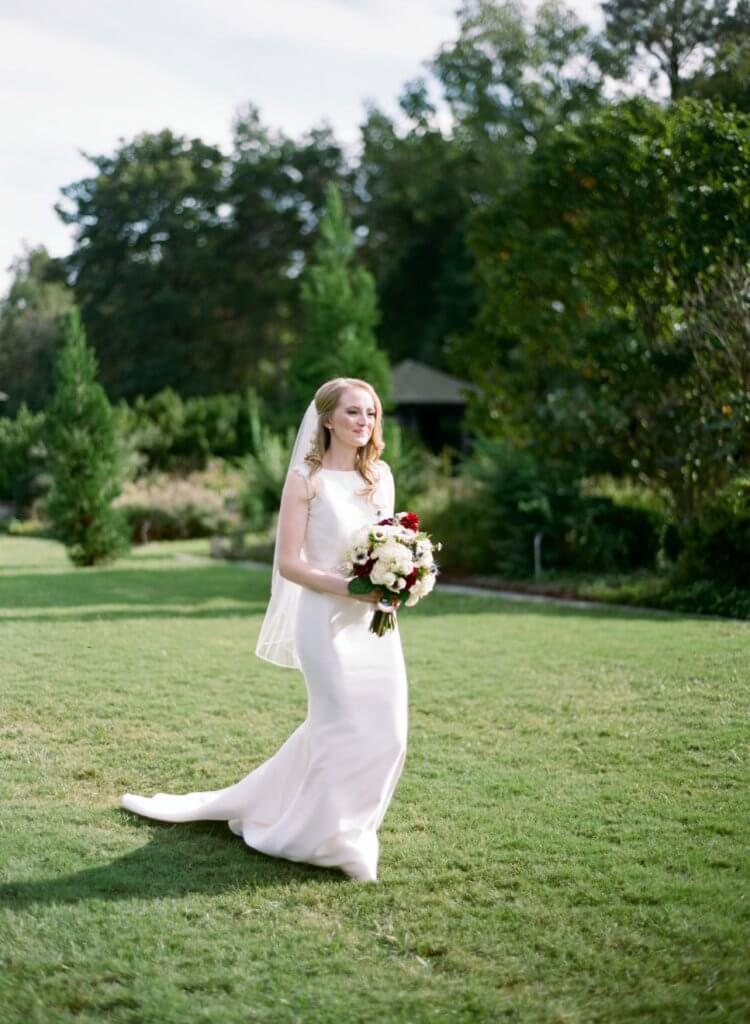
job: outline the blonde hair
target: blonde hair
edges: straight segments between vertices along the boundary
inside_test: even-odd
[[[336,409],[343,393],[346,389],[356,387],[367,391],[371,397],[376,411],[375,423],[370,437],[367,443],[357,449],[355,456],[355,467],[367,485],[361,493],[369,499],[375,491],[379,478],[375,465],[385,448],[382,433],[382,404],[375,390],[368,382],[355,378],[339,377],[327,381],[317,389],[314,397],[315,407],[318,414],[318,426],[310,449],[304,458],[310,469],[310,479],[322,467],[322,456],[330,446],[330,433],[324,422]]]

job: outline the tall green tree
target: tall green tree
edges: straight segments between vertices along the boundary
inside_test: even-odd
[[[111,397],[131,399],[139,394],[152,395],[170,386],[183,397],[255,387],[274,395],[288,351],[297,339],[301,322],[299,275],[310,252],[327,182],[345,175],[343,154],[327,128],[315,129],[297,141],[271,132],[262,124],[256,107],[249,106],[237,113],[232,152],[165,131],[123,142],[112,155],[89,156],[95,173],[64,188],[58,214],[75,229],[75,243],[68,266],[83,319],[95,343],[104,386]]]
[[[301,343],[291,357],[287,385],[296,410],[307,404],[320,384],[333,377],[349,376],[367,380],[376,390],[386,405],[391,397],[390,369],[387,356],[377,345],[374,331],[378,318],[375,284],[371,274],[355,262],[356,239],[343,205],[339,189],[332,182],[328,187],[325,213],[320,222],[319,237],[315,245],[314,260],[305,272],[302,284],[302,297],[304,312],[304,335]]]
[[[6,397],[0,410],[13,417],[24,404],[31,410],[40,410],[51,396],[54,361],[63,339],[65,318],[73,306],[73,295],[63,278],[58,261],[53,260],[42,246],[28,249],[13,262],[11,283],[7,294],[0,302],[0,389]]]
[[[522,158],[534,148],[538,140],[559,124],[574,121],[600,102],[604,77],[593,57],[597,51],[598,39],[560,0],[544,0],[530,19],[521,0],[464,0],[458,11],[459,37],[441,47],[431,64],[453,116],[456,134],[470,144],[481,164],[486,188],[493,193],[523,169]]]
[[[63,221],[75,228],[75,246],[68,261],[78,306],[96,349],[102,382],[111,398],[130,398],[142,392],[149,394],[169,384],[188,392],[216,387],[209,370],[216,344],[220,346],[220,329],[215,317],[214,297],[218,271],[214,258],[215,236],[221,222],[225,160],[220,150],[197,139],[190,140],[166,130],[155,134],[143,133],[131,141],[122,143],[113,155],[87,156],[96,173],[61,189],[64,199],[56,208]]]
[[[527,181],[497,201],[476,224],[473,240],[481,276],[483,300],[475,327],[462,348],[463,368],[483,390],[484,400],[476,405],[475,423],[585,471],[630,474],[669,491],[677,518],[691,518],[707,495],[749,459],[745,402],[715,401],[710,416],[704,407],[694,334],[685,329],[697,284],[718,302],[715,286],[726,274],[726,266],[750,260],[750,119],[709,103],[686,99],[667,108],[637,98],[596,114],[579,125],[554,133],[534,152]],[[713,382],[713,394],[726,396],[738,387]],[[714,361],[716,375],[728,372],[728,362]],[[732,405],[735,415],[726,417],[719,406]]]
[[[45,503],[45,515],[51,523],[55,534],[65,545],[70,559],[76,566],[89,566],[111,561],[128,550],[127,528],[124,516],[111,505],[121,490],[121,452],[114,415],[103,389],[96,381],[97,366],[95,352],[88,346],[78,310],[74,309],[69,316],[64,344],[57,363],[54,395],[48,407],[45,424],[45,442],[51,487]]]
[[[410,124],[400,131],[390,117],[372,106],[361,129],[363,146],[358,175],[363,261],[376,279],[381,319],[377,329],[379,343],[394,361],[411,357],[448,370],[450,337],[463,330],[474,311],[473,257],[465,239],[472,208],[470,186],[474,165],[466,149],[440,129],[419,82],[410,83],[401,99],[402,110],[409,112]]]
[[[246,360],[244,384],[253,386],[272,401],[279,397],[279,386],[290,353],[300,339],[303,322],[300,277],[312,254],[317,227],[325,206],[327,184],[333,181],[346,190],[350,171],[341,147],[328,126],[315,127],[294,140],[263,125],[258,108],[249,103],[239,111],[234,121],[233,146],[228,165],[226,204],[231,212],[221,233],[216,257],[223,273],[219,284],[220,308],[227,313],[222,319],[223,345]],[[236,375],[226,375],[225,389],[238,389],[240,382]]]
[[[673,101],[686,93],[686,83],[696,69],[690,65],[705,63],[708,69],[726,45],[746,39],[750,29],[750,2],[746,0],[603,0],[601,5],[605,18],[605,32],[612,60],[610,69],[620,74],[646,59],[650,59],[652,84],[662,75],[666,79]]]
[[[729,39],[719,48],[711,61],[704,64],[686,84],[686,90],[690,95],[710,99],[738,109],[746,113],[750,113],[750,30],[740,39]]]
[[[459,7],[459,36],[442,46],[428,66],[434,78],[408,81],[399,99],[400,123],[372,105],[362,126],[362,155],[357,173],[358,225],[363,234],[362,258],[375,277],[381,318],[378,340],[394,360],[413,357],[450,370],[455,346],[476,312],[474,255],[467,241],[473,216],[525,173],[526,161],[539,139],[562,123],[575,120],[600,102],[602,75],[592,57],[596,37],[560,3],[544,2],[531,19],[517,0],[468,0]],[[437,113],[436,98],[442,92],[453,121],[449,128]]]

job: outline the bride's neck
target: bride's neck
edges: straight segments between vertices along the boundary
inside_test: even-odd
[[[343,471],[356,469],[356,457],[358,449],[349,446],[338,444],[334,442],[326,451],[322,457],[321,461],[324,468],[334,470]]]

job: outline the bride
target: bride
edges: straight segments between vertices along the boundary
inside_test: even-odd
[[[303,671],[308,697],[307,716],[276,753],[234,785],[219,790],[178,795],[158,793],[151,798],[127,793],[120,800],[124,808],[161,821],[227,820],[229,828],[249,846],[272,856],[338,869],[355,880],[377,882],[379,843],[377,834],[403,769],[407,736],[407,680],[398,626],[379,637],[368,630],[379,592],[353,597],[348,591],[342,563],[353,534],[361,526],[394,515],[394,482],[389,466],[379,458],[383,450],[381,401],[369,383],[355,378],[336,378],[323,384],[308,407],[297,435],[281,498],[270,599],[255,651],[261,659]]]

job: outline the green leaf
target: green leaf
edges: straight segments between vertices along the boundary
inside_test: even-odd
[[[348,587],[349,592],[353,594],[364,594],[369,593],[376,589],[376,587],[368,577],[356,577],[349,582]]]

